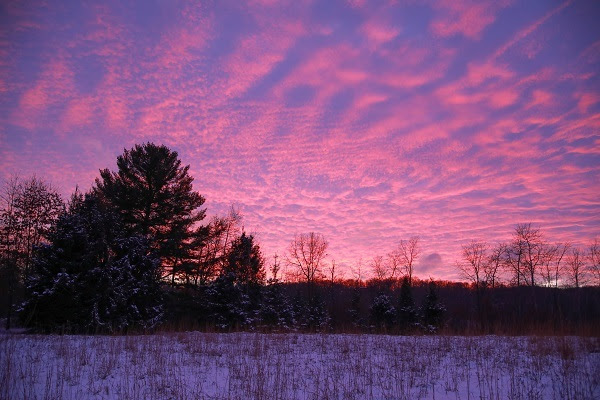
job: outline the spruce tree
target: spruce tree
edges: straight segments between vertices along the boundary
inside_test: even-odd
[[[412,294],[411,285],[409,278],[404,276],[400,291],[400,296],[397,310],[398,312],[398,322],[400,330],[404,332],[414,329],[418,321],[418,315]]]
[[[248,297],[241,287],[235,283],[235,275],[230,274],[222,274],[207,287],[206,296],[208,301],[207,310],[208,322],[212,324],[219,329],[227,331],[244,327],[251,325],[253,321],[248,312],[250,306],[250,302]]]
[[[287,297],[282,291],[281,284],[277,279],[270,279],[262,289],[262,299],[260,307],[260,320],[263,327],[270,328],[277,330],[286,330],[291,328],[294,323],[294,315],[292,307]]]
[[[87,195],[85,199],[75,198],[66,214],[61,217],[49,235],[49,243],[41,247],[33,264],[32,273],[26,284],[26,299],[21,308],[21,317],[26,327],[39,331],[107,332],[120,331],[136,326],[146,328],[153,327],[160,321],[162,314],[162,300],[159,281],[158,258],[153,255],[145,238],[138,236],[128,237],[124,235],[119,215],[104,207],[96,197]]]
[[[424,300],[423,309],[423,323],[428,332],[432,333],[436,332],[443,322],[443,318],[446,310],[443,304],[441,304],[438,298],[436,287],[435,283],[433,281],[429,283],[429,290]]]
[[[387,329],[391,328],[396,318],[396,311],[389,296],[385,294],[380,294],[375,297],[371,306],[371,317],[372,321],[377,329],[386,328]]]
[[[233,241],[230,252],[227,256],[227,261],[223,267],[223,274],[234,274],[236,283],[244,285],[258,285],[263,284],[265,279],[264,262],[264,258],[261,252],[259,245],[255,243],[253,235],[247,235],[244,231],[240,236]]]

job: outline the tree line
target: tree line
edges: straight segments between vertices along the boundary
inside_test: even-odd
[[[474,328],[483,331],[518,323],[524,316],[535,316],[562,325],[589,327],[597,321],[600,308],[598,292],[599,248],[597,240],[585,251],[567,243],[551,244],[545,241],[539,229],[529,224],[516,225],[512,241],[494,246],[475,241],[463,246],[463,256],[456,266],[471,284],[422,281],[413,275],[421,250],[418,236],[399,241],[397,248],[386,255],[374,257],[368,265],[373,277],[365,281],[361,264],[354,271],[355,279],[341,279],[335,261],[326,262],[328,243],[323,235],[313,232],[295,235],[281,260],[277,255],[268,263],[253,235],[243,230],[240,214],[233,207],[227,215],[206,219],[205,198],[194,190],[188,164],[183,166],[178,153],[161,144],[145,143],[126,150],[117,158],[117,170],[103,169],[87,193],[76,190],[66,202],[51,185],[39,178],[11,178],[3,188],[0,215],[0,263],[2,303],[7,330],[18,315],[20,325],[39,332],[124,332],[130,330],[152,330],[158,327],[232,330],[237,329],[429,333],[451,328],[455,331]],[[517,306],[505,291],[517,293],[526,305]],[[552,289],[553,307],[550,312],[543,299]],[[572,307],[588,307],[583,315]],[[534,289],[523,295],[523,285]],[[566,283],[576,291],[561,289]],[[593,282],[597,287],[579,288]]]

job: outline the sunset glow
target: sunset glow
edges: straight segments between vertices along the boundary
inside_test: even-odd
[[[77,186],[89,190],[100,168],[116,169],[116,156],[137,143],[162,143],[177,151],[195,179],[193,187],[206,197],[208,215],[224,215],[232,204],[240,208],[246,230],[255,234],[267,258],[284,253],[295,233],[317,231],[329,240],[328,260],[335,259],[348,276],[360,260],[366,266],[372,257],[390,252],[399,240],[419,235],[424,250],[414,275],[423,278],[459,279],[454,262],[459,258],[461,245],[475,238],[493,243],[509,238],[516,223],[529,222],[539,226],[548,240],[587,245],[600,231],[600,1],[360,1],[157,1],[91,3],[10,1],[0,5],[0,183],[16,172],[23,177],[35,174],[51,182],[66,198]]]

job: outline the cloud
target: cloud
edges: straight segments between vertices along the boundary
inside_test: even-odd
[[[148,32],[135,5],[82,6],[76,25],[66,15],[41,9],[27,19],[48,23],[28,29],[40,32],[34,47],[32,36],[8,36],[2,75],[0,158],[3,171],[43,172],[67,194],[76,186],[89,187],[99,168],[115,168],[115,157],[132,144],[147,141],[163,142],[178,151],[184,163],[191,165],[195,188],[206,196],[209,214],[224,214],[232,203],[240,204],[246,228],[256,232],[267,255],[284,253],[294,233],[319,231],[330,241],[330,255],[349,271],[362,259],[390,252],[401,238],[420,235],[425,250],[418,276],[457,277],[453,264],[465,239],[508,240],[515,222],[539,222],[549,238],[583,243],[598,234],[600,207],[598,200],[600,101],[594,90],[598,74],[598,37],[561,37],[549,21],[571,24],[562,11],[580,6],[576,3],[555,7],[497,3],[442,2],[432,5],[433,12],[413,15],[414,7],[397,4],[336,9],[349,18],[338,20],[319,10],[309,3],[297,2],[291,10],[269,2],[241,4],[183,3]],[[504,22],[512,11],[522,16],[511,25]],[[521,52],[527,41],[534,43],[533,51]],[[549,47],[559,39],[565,46]]]
[[[497,12],[509,4],[505,1],[498,1],[442,0],[440,1],[435,1],[432,6],[437,11],[436,16],[431,23],[430,28],[434,34],[444,37],[460,34],[470,39],[480,39],[482,33],[484,29],[495,21]]]

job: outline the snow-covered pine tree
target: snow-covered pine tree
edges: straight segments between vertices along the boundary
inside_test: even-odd
[[[72,202],[67,213],[60,218],[49,235],[49,244],[42,246],[35,259],[31,276],[27,281],[26,299],[21,308],[21,319],[27,327],[40,331],[109,332],[138,326],[146,328],[156,325],[162,316],[162,299],[159,280],[158,260],[151,251],[147,241],[139,237],[123,237],[119,216],[105,207],[95,195],[86,195],[85,199]]]
[[[395,321],[396,317],[396,310],[392,303],[391,299],[388,295],[381,293],[375,297],[372,304],[370,308],[371,314],[371,318],[372,322],[378,330],[385,328],[386,329],[390,329],[393,325]]]
[[[398,316],[398,324],[401,332],[407,332],[415,329],[418,323],[418,311],[415,305],[412,293],[411,284],[408,277],[404,277],[402,281],[398,306],[397,310]]]
[[[236,278],[234,274],[231,273],[227,274],[222,274],[207,286],[206,293],[206,297],[208,302],[207,309],[207,322],[222,330],[231,330],[246,327],[252,324],[253,320],[249,314],[250,302],[248,297],[241,287],[235,283]]]
[[[275,277],[267,281],[267,285],[263,286],[262,291],[262,299],[259,316],[263,328],[268,328],[278,330],[287,330],[293,327],[295,321],[294,316],[293,308],[289,300],[282,290],[280,281]]]
[[[432,280],[429,284],[429,289],[424,301],[422,309],[423,310],[422,317],[424,328],[430,333],[435,333],[441,327],[446,310],[445,306],[441,304],[438,297],[435,283]]]
[[[326,331],[330,326],[330,318],[326,308],[325,302],[323,300],[318,294],[311,296],[306,305],[305,312],[305,318],[306,326],[310,331],[314,331],[319,332]]]
[[[361,293],[359,287],[355,287],[352,292],[350,304],[348,311],[352,325],[356,328],[364,328],[365,322],[361,315],[361,309],[360,305],[361,301]]]

